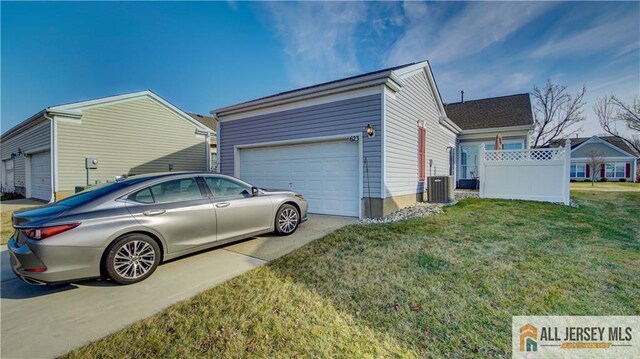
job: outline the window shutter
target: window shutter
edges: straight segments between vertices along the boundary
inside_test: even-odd
[[[418,132],[418,176],[420,181],[424,181],[426,176],[425,177],[426,170],[425,172],[426,152],[426,131],[423,127],[419,127]]]
[[[590,164],[586,164],[585,177],[588,178],[590,177]]]
[[[605,164],[601,164],[600,171],[600,176],[601,178],[605,178],[606,177],[605,174]]]
[[[631,165],[630,163],[626,163],[625,168],[625,177],[631,177]]]

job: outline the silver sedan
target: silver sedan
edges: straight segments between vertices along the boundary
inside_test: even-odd
[[[31,284],[53,284],[99,277],[108,278],[120,284],[136,283],[149,277],[161,262],[212,247],[266,233],[274,232],[280,235],[291,235],[307,217],[307,203],[301,194],[289,191],[259,189],[237,178],[209,173],[162,173],[134,177],[83,192],[51,204],[33,209],[15,212],[13,216],[13,225],[16,230],[8,242],[12,268],[18,277]]]

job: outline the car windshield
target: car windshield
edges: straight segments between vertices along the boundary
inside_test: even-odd
[[[70,207],[81,205],[93,200],[101,196],[125,187],[131,183],[121,182],[116,182],[114,183],[109,183],[95,186],[71,196],[56,202],[58,204]]]

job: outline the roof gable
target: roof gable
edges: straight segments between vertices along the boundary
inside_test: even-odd
[[[142,98],[147,98],[157,103],[184,120],[190,123],[199,130],[205,132],[211,132],[208,127],[180,109],[153,92],[148,90],[125,94],[106,97],[90,100],[49,107],[46,111],[54,114],[71,115],[69,116],[81,117],[83,110],[136,100]]]
[[[572,146],[572,156],[577,157],[589,157],[585,154],[591,149],[587,149],[587,146],[592,145],[600,145],[600,150],[604,153],[605,157],[612,157],[615,155],[626,157],[638,157],[634,150],[629,147],[623,140],[614,136],[595,136],[589,137],[583,137],[569,138]],[[562,143],[566,140],[553,140],[550,145],[552,147],[557,147],[558,143]]]
[[[532,129],[534,122],[529,93],[520,94],[454,103],[445,105],[445,110],[448,117],[463,130],[472,130],[522,126],[531,126]]]

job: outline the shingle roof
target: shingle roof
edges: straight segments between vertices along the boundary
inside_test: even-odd
[[[631,148],[625,141],[614,136],[596,136],[599,138],[632,155],[638,156],[634,149]],[[586,141],[592,137],[575,137],[570,139],[572,149],[574,149],[582,144]],[[559,147],[564,145],[566,139],[557,139],[550,142],[550,147]]]
[[[467,130],[493,128],[528,125],[533,125],[533,117],[529,95],[528,93],[520,94],[452,103],[445,105],[445,111],[448,117],[463,130]]]
[[[194,113],[187,112],[187,114],[196,120],[209,128],[214,131],[217,131],[217,121],[215,118]]]

